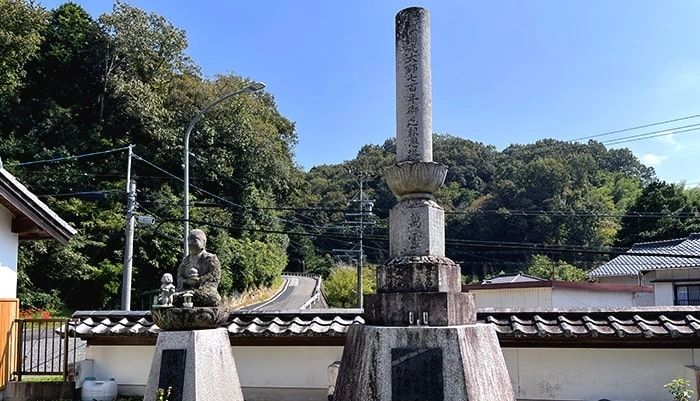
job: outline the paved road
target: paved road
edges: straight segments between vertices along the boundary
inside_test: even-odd
[[[252,305],[239,309],[242,310],[273,311],[281,310],[295,310],[299,309],[307,303],[313,295],[313,291],[317,282],[315,278],[303,276],[287,275],[283,275],[284,283],[281,290],[274,296],[265,302]]]

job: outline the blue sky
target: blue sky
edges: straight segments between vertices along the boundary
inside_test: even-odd
[[[433,130],[503,148],[513,143],[527,144],[546,138],[570,140],[622,129],[700,114],[700,26],[697,22],[700,3],[692,1],[620,0],[437,1],[363,0],[353,1],[309,0],[230,1],[226,0],[131,0],[128,4],[163,16],[187,33],[189,54],[208,76],[229,72],[267,83],[266,90],[275,96],[280,112],[296,124],[299,143],[296,149],[297,162],[307,170],[315,165],[340,163],[353,158],[364,144],[380,144],[395,134],[394,15],[404,7],[419,5],[431,10]],[[699,185],[700,130],[678,133],[679,127],[700,123],[700,117],[597,138],[604,141],[658,131],[675,134],[611,145],[628,147],[664,181]],[[112,0],[77,0],[94,17],[112,10]],[[40,1],[46,8],[54,8],[64,1]]]

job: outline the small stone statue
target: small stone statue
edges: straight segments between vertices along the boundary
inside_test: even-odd
[[[173,302],[175,306],[182,307],[183,301],[182,294],[189,292],[193,294],[193,303],[195,307],[212,307],[219,306],[221,298],[218,292],[218,287],[221,275],[221,268],[220,263],[216,255],[205,250],[206,242],[206,235],[202,230],[194,229],[188,234],[189,254],[181,262],[178,268],[177,277],[177,286]]]
[[[167,306],[173,306],[173,295],[175,292],[175,286],[173,283],[173,276],[169,273],[164,273],[161,279],[161,286],[160,301],[160,305]]]

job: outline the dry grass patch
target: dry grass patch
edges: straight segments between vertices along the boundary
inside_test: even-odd
[[[234,297],[232,296],[226,297],[222,300],[222,304],[232,310],[238,309],[250,305],[262,302],[274,296],[281,288],[283,284],[283,280],[280,278],[271,286],[247,290],[239,297]]]

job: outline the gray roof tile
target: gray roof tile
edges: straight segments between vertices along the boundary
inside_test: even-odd
[[[700,233],[695,233],[686,238],[661,241],[640,243],[636,244],[625,254],[618,256],[588,273],[590,277],[625,276],[638,274],[642,271],[677,268],[700,268]],[[692,255],[696,257],[676,257],[672,255]]]
[[[683,339],[694,339],[700,342],[700,307],[689,306],[685,307],[659,307],[526,310],[514,309],[480,309],[477,314],[479,323],[493,324],[499,339],[515,341],[531,340],[538,341],[557,338],[564,340],[597,339],[606,340],[636,339],[641,341]],[[263,313],[245,312],[233,312],[225,325],[231,337],[268,338],[296,338],[343,337],[351,325],[365,323],[359,309],[349,310],[336,309],[329,313],[328,310],[310,310]],[[97,312],[76,312],[69,331],[84,339],[100,337],[156,336],[160,329],[151,321],[150,311],[139,312],[103,313]]]

